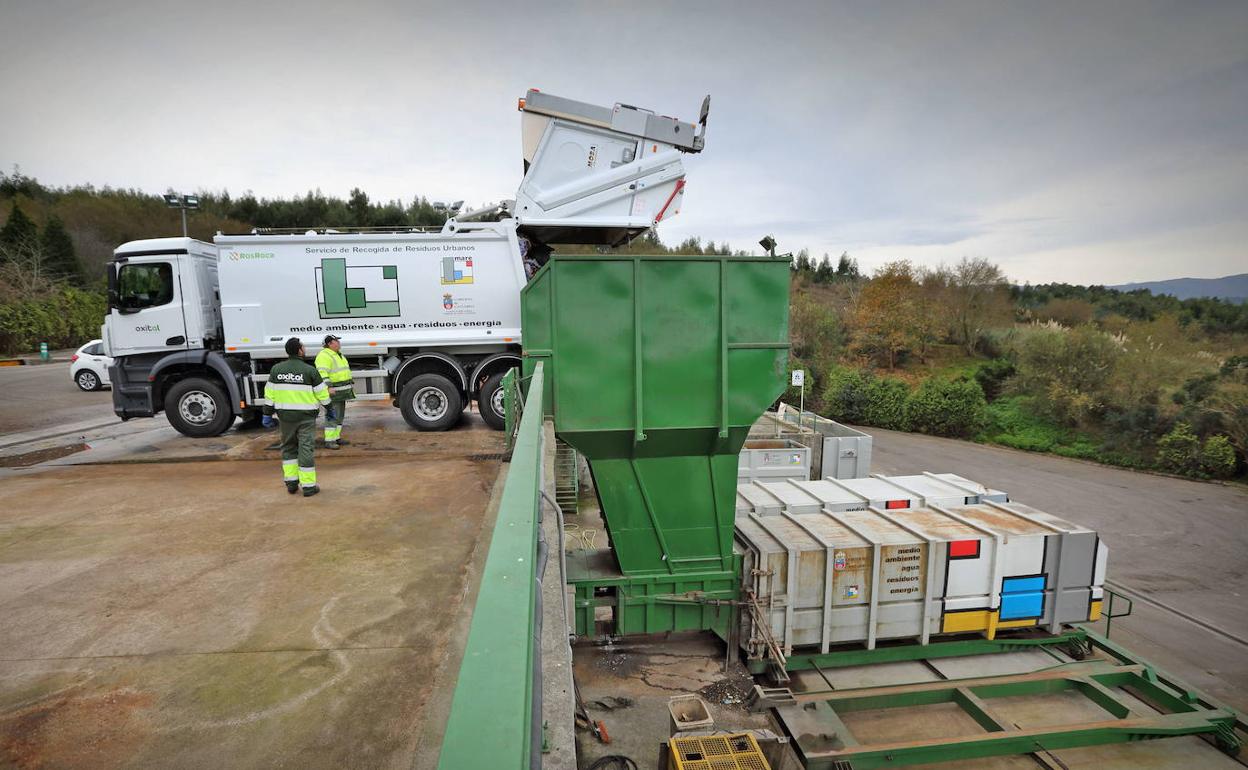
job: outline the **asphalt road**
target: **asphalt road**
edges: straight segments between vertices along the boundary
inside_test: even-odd
[[[119,419],[112,413],[111,390],[106,389],[92,392],[83,392],[70,379],[70,363],[50,363],[37,365],[0,367],[0,391],[5,395],[0,400],[0,435],[35,430],[60,425],[77,423],[98,418],[100,422]]]
[[[874,437],[872,473],[909,474],[925,471],[955,473],[1009,493],[1012,499],[1096,530],[1109,548],[1108,584],[1138,597],[1131,617],[1113,621],[1111,637],[1152,660],[1163,669],[1243,709],[1248,709],[1248,491],[1242,486],[1200,482],[1124,470],[1076,460],[907,433],[865,428]]]

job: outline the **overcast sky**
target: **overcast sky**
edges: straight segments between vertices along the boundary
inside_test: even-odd
[[[693,235],[747,249],[770,231],[784,248],[855,256],[868,269],[903,256],[927,265],[971,255],[996,261],[1015,281],[1108,283],[1248,272],[1248,1],[1223,2],[758,2],[383,3],[379,2],[107,2],[72,0],[0,0],[0,162],[51,184],[94,183],[152,191],[210,189],[285,197],[315,189],[340,196],[359,185],[375,198],[465,199],[474,204],[513,196],[521,175],[518,98],[530,87],[606,106],[621,101],[692,121],[705,92],[713,98],[706,151],[686,159],[689,185],[681,214],[659,230],[668,243]]]

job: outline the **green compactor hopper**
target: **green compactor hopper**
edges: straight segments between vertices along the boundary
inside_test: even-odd
[[[786,382],[789,266],[786,258],[713,256],[554,255],[522,292],[522,318],[526,377],[538,361],[545,361],[545,403],[559,437],[587,457],[612,548],[569,559],[569,580],[575,587],[578,635],[644,633],[711,628],[725,634],[731,614],[719,602],[738,598],[740,558],[732,552],[738,454],[754,421],[781,393]]]

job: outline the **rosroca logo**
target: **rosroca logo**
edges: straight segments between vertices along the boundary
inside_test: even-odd
[[[255,251],[253,252],[246,252],[231,250],[228,254],[228,258],[232,261],[254,260],[261,259],[274,259],[276,253]]]

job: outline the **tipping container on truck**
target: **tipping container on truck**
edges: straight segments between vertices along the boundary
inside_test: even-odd
[[[360,398],[390,399],[412,426],[425,431],[451,428],[474,399],[485,422],[500,430],[504,423],[502,376],[520,364],[520,289],[557,243],[619,245],[679,213],[685,187],[682,154],[702,151],[710,97],[703,104],[697,125],[622,104],[604,108],[531,90],[520,102],[524,175],[515,199],[450,218],[441,228],[329,229],[258,230],[241,235],[216,234],[213,244],[190,238],[151,238],[120,245],[108,267],[109,309],[102,332],[106,353],[116,359],[112,369],[114,410],[123,420],[165,412],[172,426],[188,436],[211,436],[223,432],[238,418],[258,420],[269,368],[285,357],[284,341],[297,335],[312,357],[327,333],[340,337]]]

